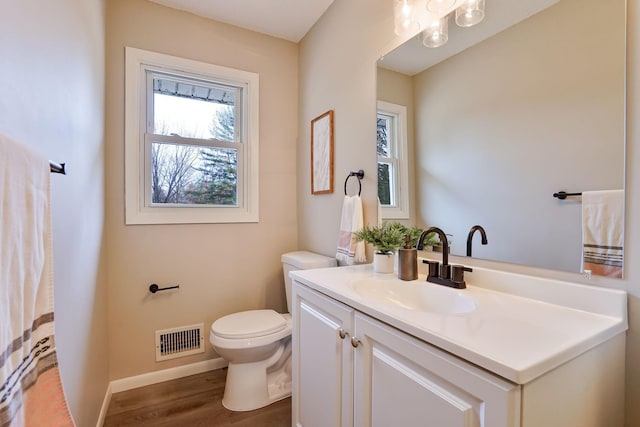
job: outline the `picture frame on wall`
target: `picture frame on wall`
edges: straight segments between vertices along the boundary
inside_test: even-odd
[[[333,174],[334,164],[333,150],[334,140],[334,111],[330,110],[311,120],[311,190],[312,194],[324,194],[333,192],[333,184],[334,178]]]

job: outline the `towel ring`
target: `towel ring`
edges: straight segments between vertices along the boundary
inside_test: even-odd
[[[350,177],[355,176],[358,180],[359,189],[358,192],[358,196],[360,196],[361,192],[361,187],[362,187],[361,183],[361,179],[363,179],[364,175],[364,171],[361,169],[356,172],[351,171],[345,180],[344,187],[344,191],[345,197],[347,194],[347,183]]]

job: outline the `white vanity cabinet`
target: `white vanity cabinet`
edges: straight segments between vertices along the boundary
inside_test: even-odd
[[[300,284],[295,283],[293,289],[294,348],[293,361],[293,425],[305,427],[350,426],[363,427],[367,426],[502,427],[520,426],[520,387],[474,366]]]
[[[553,289],[563,298],[569,294],[579,309],[476,289],[466,290],[479,305],[473,313],[460,316],[421,315],[419,323],[413,320],[419,313],[389,310],[380,304],[367,302],[353,293],[350,283],[368,277],[368,270],[342,267],[337,269],[311,270],[295,273],[305,281],[294,281],[292,293],[293,339],[293,425],[304,427],[385,427],[393,426],[468,427],[621,427],[624,423],[624,410],[626,297],[615,291],[580,288],[581,294],[571,294],[565,289]],[[597,313],[587,311],[591,306],[589,293],[595,293],[604,309]],[[571,357],[557,359],[563,351],[571,351]],[[469,352],[474,347],[483,351]],[[512,315],[505,307],[515,310]]]

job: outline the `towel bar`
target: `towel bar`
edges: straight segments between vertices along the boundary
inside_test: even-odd
[[[179,285],[170,286],[162,288],[161,288],[156,284],[154,283],[149,286],[149,290],[151,293],[155,293],[159,291],[163,291],[166,290],[175,289],[179,288]]]
[[[557,199],[563,200],[570,196],[580,196],[582,195],[581,191],[580,193],[568,193],[564,191],[559,191],[561,192],[554,193],[553,196],[555,198],[559,198]]]

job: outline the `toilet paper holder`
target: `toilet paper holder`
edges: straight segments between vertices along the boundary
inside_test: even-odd
[[[149,290],[151,293],[155,293],[159,291],[163,291],[166,290],[179,288],[179,285],[177,285],[161,288],[156,284],[154,283],[149,286]]]

